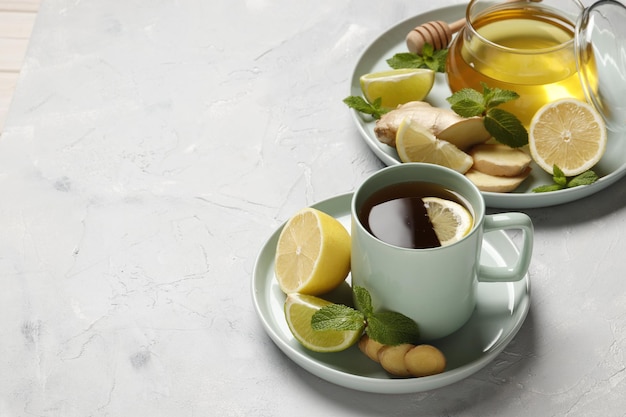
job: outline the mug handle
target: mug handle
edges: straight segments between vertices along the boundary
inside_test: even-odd
[[[495,266],[479,265],[478,280],[484,282],[517,281],[521,280],[526,274],[529,268],[532,253],[534,229],[530,217],[523,213],[514,213],[504,213],[485,216],[483,229],[485,233],[492,231],[508,229],[519,229],[523,231],[523,240],[517,261],[515,265],[507,266]]]

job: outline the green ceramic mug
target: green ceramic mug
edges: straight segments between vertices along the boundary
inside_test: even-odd
[[[399,312],[415,320],[419,327],[421,339],[425,341],[444,337],[459,329],[471,316],[476,304],[476,289],[479,281],[518,281],[526,275],[531,260],[533,241],[533,226],[529,217],[522,213],[506,213],[486,215],[484,199],[477,187],[462,174],[439,165],[416,163],[405,163],[385,168],[373,174],[359,186],[353,196],[351,207],[351,224],[352,246],[351,270],[352,284],[364,287],[371,293],[374,310],[386,310]],[[382,241],[369,231],[360,216],[366,202],[374,193],[398,184],[418,182],[440,187],[458,195],[473,216],[473,224],[469,232],[460,240],[449,245],[419,249],[404,247]],[[524,231],[515,265],[491,266],[481,264],[481,252],[484,233],[507,229],[518,229]]]

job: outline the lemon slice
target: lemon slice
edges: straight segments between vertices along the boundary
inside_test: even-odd
[[[590,169],[600,160],[606,150],[607,134],[606,127],[601,115],[587,103],[573,99],[563,99],[547,104],[540,108],[531,121],[529,132],[529,147],[531,155],[536,163],[548,173],[553,174],[553,166],[557,165],[563,172],[565,176],[574,176]]]
[[[423,201],[426,207],[427,213],[442,247],[456,242],[460,240],[469,233],[473,226],[473,218],[469,211],[462,205],[453,201],[436,197],[424,197]]]
[[[275,259],[275,275],[282,291],[288,294],[295,292],[313,295],[323,294],[339,286],[346,278],[350,269],[350,261],[351,245],[350,236],[345,228],[338,220],[323,212],[312,208],[306,208],[301,210],[288,220],[280,234],[277,244]]]
[[[419,101],[424,99],[433,87],[435,79],[435,72],[429,69],[396,69],[366,74],[360,77],[361,88],[365,97],[370,103],[381,97],[381,106],[389,108],[394,108],[401,104],[413,101]]]
[[[287,323],[290,330],[298,342],[308,349],[318,352],[336,352],[344,350],[357,343],[361,336],[363,329],[355,330],[325,330],[317,331],[312,328],[311,323],[311,319],[314,313],[323,307],[332,303],[315,296],[293,293],[287,296],[284,306],[284,310]]]
[[[409,118],[405,118],[400,124],[396,136],[396,149],[402,162],[420,162],[438,164],[455,170],[461,173],[467,172],[473,166],[473,158],[452,144],[446,141],[438,139],[427,129],[417,122]]]

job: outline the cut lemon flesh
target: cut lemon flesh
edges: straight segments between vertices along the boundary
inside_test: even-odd
[[[394,108],[401,104],[413,101],[419,101],[424,99],[433,87],[435,79],[435,72],[429,69],[396,69],[366,74],[360,77],[360,83],[362,91],[366,99],[371,103],[380,97],[381,101],[381,106],[388,108]]]
[[[425,197],[423,200],[430,220],[433,226],[435,232],[442,246],[448,245],[456,242],[460,240],[469,233],[473,226],[473,218],[469,211],[462,205],[453,201],[436,197]]]
[[[314,296],[292,293],[287,296],[284,306],[284,310],[287,323],[290,330],[296,339],[306,348],[318,352],[336,352],[344,350],[357,343],[361,336],[363,329],[355,330],[314,330],[311,325],[311,319],[314,313],[323,307],[333,303]]]
[[[436,164],[448,167],[461,173],[465,173],[472,167],[473,163],[472,157],[458,148],[454,145],[446,141],[438,139],[427,129],[417,122],[409,118],[405,118],[400,124],[396,136],[396,149],[402,162],[420,162]]]
[[[275,275],[282,291],[288,294],[295,292],[313,295],[323,294],[339,286],[346,278],[350,269],[350,254],[351,248],[350,235],[342,224],[336,219],[325,213],[313,208],[306,208],[301,210],[288,220],[280,234],[277,245],[275,259]]]
[[[563,172],[565,176],[575,176],[592,168],[601,158],[606,151],[607,134],[606,127],[601,115],[587,103],[573,99],[562,99],[545,105],[538,110],[531,121],[529,132],[529,147],[531,155],[536,163],[548,173],[553,174],[554,165],[558,166]]]

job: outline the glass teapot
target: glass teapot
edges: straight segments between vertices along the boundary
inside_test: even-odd
[[[471,0],[466,9],[466,25],[450,44],[446,69],[449,86],[453,92],[466,87],[482,90],[481,83],[517,92],[521,97],[502,106],[512,112],[527,126],[535,112],[544,104],[567,96],[589,101],[603,116],[609,129],[616,131],[626,131],[626,23],[626,6],[614,0],[601,0],[587,8],[578,0]]]

